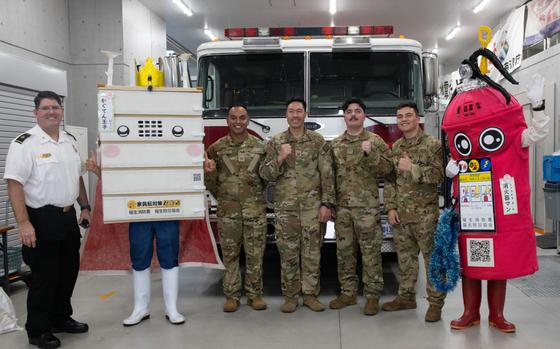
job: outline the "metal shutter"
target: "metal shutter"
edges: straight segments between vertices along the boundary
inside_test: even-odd
[[[8,86],[0,84],[0,174],[2,179],[5,169],[6,158],[10,143],[15,137],[31,128],[36,124],[34,116],[32,112],[34,105],[33,100],[36,92]],[[6,180],[0,179],[0,225],[16,225],[15,219],[8,197]],[[8,232],[8,246],[13,246],[20,245],[17,229]]]

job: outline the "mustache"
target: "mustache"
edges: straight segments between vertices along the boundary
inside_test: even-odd
[[[350,121],[357,120],[358,120],[358,117],[355,115],[351,115],[350,120],[349,118]]]

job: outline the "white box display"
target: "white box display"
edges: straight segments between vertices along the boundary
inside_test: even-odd
[[[189,166],[202,167],[204,160],[204,147],[202,143],[162,143],[142,142],[127,143],[101,142],[102,168],[151,167],[162,168],[162,153],[165,158],[166,167]]]
[[[123,194],[147,194],[171,192],[180,192],[186,189],[189,192],[197,193],[206,191],[203,180],[203,170],[196,168],[155,168],[153,169],[135,169],[113,170],[106,170],[102,172],[103,188],[103,192],[108,195]]]
[[[103,199],[104,211],[104,223],[114,223],[140,221],[155,221],[183,219],[199,219],[205,215],[205,208],[204,195],[193,193],[177,193],[175,194],[147,195],[128,195],[118,196],[104,195]]]
[[[128,87],[110,86],[99,89],[98,98],[99,135],[103,189],[104,223],[110,223],[159,220],[197,219],[205,217],[205,194],[203,164],[204,159],[203,130],[201,111],[202,94],[200,90],[183,88],[155,88],[150,92],[144,87]]]

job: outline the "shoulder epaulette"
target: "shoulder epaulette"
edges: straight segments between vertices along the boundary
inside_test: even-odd
[[[68,131],[64,130],[65,133],[70,136],[76,141],[77,141],[76,137],[70,133]]]
[[[32,135],[29,133],[23,133],[15,139],[15,142],[21,144],[28,138]]]

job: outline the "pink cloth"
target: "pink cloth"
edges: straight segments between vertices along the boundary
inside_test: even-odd
[[[522,107],[513,96],[508,106],[503,95],[493,88],[487,87],[480,89],[464,92],[456,96],[447,107],[442,127],[447,134],[449,145],[453,159],[457,160],[486,158],[491,160],[492,186],[493,194],[489,199],[493,200],[495,217],[495,232],[467,231],[461,230],[459,236],[459,250],[463,275],[469,278],[490,280],[509,279],[535,273],[538,269],[536,253],[536,242],[534,234],[530,203],[529,164],[528,148],[521,148],[521,133],[527,128]],[[467,239],[490,238],[493,243],[494,266],[469,266],[467,258]],[[515,192],[517,208],[517,214],[505,214],[500,181],[506,175],[513,177],[515,184]],[[459,196],[458,175],[453,180],[454,193]]]
[[[131,270],[128,233],[128,223],[108,224],[103,224],[103,211],[101,189],[101,181],[99,181],[96,192],[96,197],[91,224],[86,239],[81,259],[80,270],[87,271],[102,271]],[[206,216],[205,220],[180,221],[180,236],[179,265],[186,266],[201,266],[222,269],[223,265],[218,255],[214,236]],[[152,268],[159,267],[155,253],[152,262]]]

